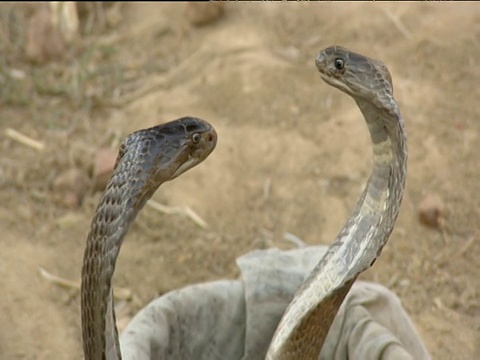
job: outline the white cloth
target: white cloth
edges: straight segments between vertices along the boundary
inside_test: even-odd
[[[270,341],[284,311],[305,278],[325,252],[328,247],[318,246],[286,251],[274,249],[254,251],[236,259],[241,272],[240,280],[219,281],[193,285],[169,293],[153,301],[138,313],[126,327],[120,338],[122,353],[125,359],[222,360],[249,360],[264,359]],[[407,359],[431,359],[397,296],[383,286],[369,282],[357,281],[345,299],[333,323],[319,357],[323,360],[382,359],[394,360]]]

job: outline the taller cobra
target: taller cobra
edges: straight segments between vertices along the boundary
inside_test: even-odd
[[[346,93],[354,99],[361,111],[367,124],[373,147],[373,169],[366,187],[354,209],[343,228],[324,256],[309,275],[284,314],[271,343],[267,355],[267,360],[317,359],[329,329],[342,302],[358,275],[372,265],[388,239],[398,215],[405,185],[407,153],[406,138],[403,120],[393,94],[393,87],[390,73],[383,63],[353,52],[339,46],[331,46],[321,51],[316,58],[316,65],[324,81]]]
[[[86,360],[105,360],[121,359],[118,336],[115,320],[111,282],[121,245],[130,225],[148,200],[162,183],[173,179],[206,159],[216,146],[217,136],[213,127],[201,119],[186,117],[171,122],[136,132],[126,137],[121,145],[113,173],[101,198],[92,221],[83,260],[81,292],[81,311],[84,354]]]

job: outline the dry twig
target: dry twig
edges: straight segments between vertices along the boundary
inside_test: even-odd
[[[147,203],[150,207],[165,214],[179,214],[185,216],[194,222],[194,223],[202,228],[207,228],[208,224],[197,214],[193,210],[187,206],[177,207],[172,207],[161,204],[153,200],[149,200]]]
[[[411,32],[406,27],[397,16],[394,15],[389,11],[383,8],[381,8],[384,13],[392,22],[395,26],[405,38],[410,39],[412,36]]]
[[[463,256],[470,248],[474,243],[477,237],[477,231],[475,231],[468,239],[466,242],[458,252],[452,256],[452,260],[454,258],[457,258]]]
[[[43,151],[45,147],[44,143],[33,139],[11,128],[7,128],[4,132],[6,136],[24,145],[32,148],[38,151]]]
[[[80,291],[80,281],[74,281],[63,278],[52,274],[40,266],[38,269],[42,277],[48,281],[62,287],[67,288],[72,288]],[[132,299],[132,294],[131,290],[124,288],[115,287],[113,292],[116,299],[123,300],[127,301]]]

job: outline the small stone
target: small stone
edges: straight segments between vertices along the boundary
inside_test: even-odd
[[[190,2],[186,4],[185,10],[185,14],[188,21],[194,26],[201,26],[206,25],[215,21],[223,15],[224,11],[224,2],[208,1],[210,2]]]
[[[427,194],[422,200],[419,204],[418,209],[418,214],[420,222],[425,225],[434,228],[438,228],[442,227],[444,221],[446,216],[446,208],[442,200],[439,195],[435,194]]]
[[[96,151],[94,158],[94,163],[93,172],[94,186],[95,190],[104,190],[109,179],[113,171],[117,156],[117,152],[109,148],[101,148]]]
[[[78,208],[80,205],[88,189],[89,181],[88,176],[83,171],[74,168],[66,171],[57,176],[53,183],[55,197],[64,205],[71,208]]]

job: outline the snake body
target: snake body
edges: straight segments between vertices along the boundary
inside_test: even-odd
[[[405,185],[407,153],[406,136],[402,117],[394,97],[391,76],[386,66],[381,62],[353,52],[339,46],[332,46],[321,51],[316,58],[316,65],[324,81],[348,94],[355,100],[363,115],[367,124],[373,147],[373,170],[365,189],[351,214],[336,239],[308,277],[286,310],[273,338],[267,354],[267,360],[317,359],[328,331],[344,298],[358,275],[372,265],[388,239],[398,215]]]
[[[163,182],[171,180],[203,161],[215,148],[217,136],[213,127],[201,119],[187,117],[135,132],[126,137],[120,147],[114,170],[94,215],[87,240],[82,269],[81,303],[82,331],[85,360],[121,359],[113,302],[111,282],[121,245],[130,225],[147,201]]]

